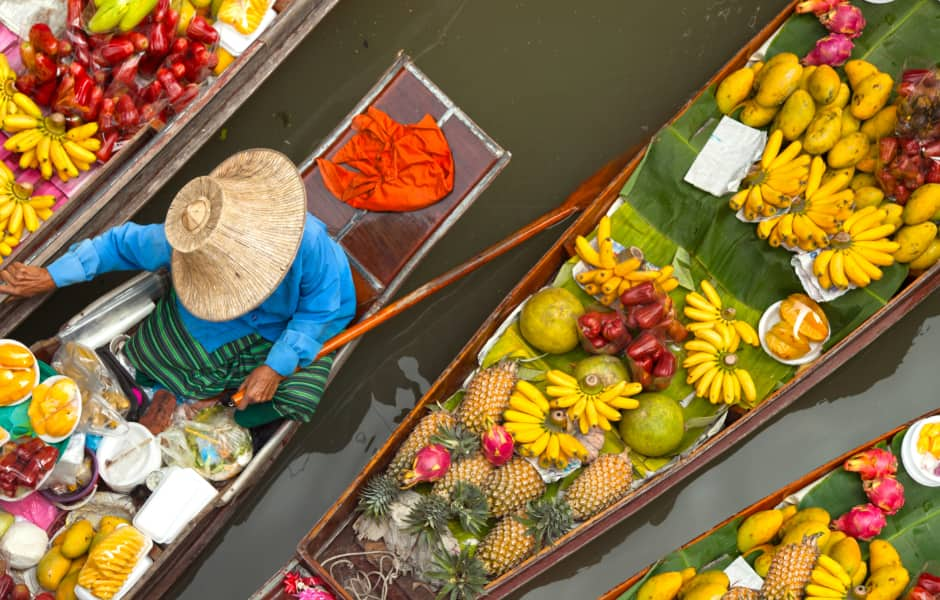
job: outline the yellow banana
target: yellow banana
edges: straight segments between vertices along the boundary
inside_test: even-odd
[[[828,266],[834,253],[832,250],[819,253],[814,260],[813,267],[814,275],[818,278],[824,273],[828,273]]]
[[[47,180],[51,178],[53,166],[50,155],[50,150],[52,138],[43,135],[37,144],[36,149],[36,154],[39,161],[41,174]]]
[[[19,202],[16,202],[7,224],[7,231],[13,236],[19,237],[22,230],[23,222],[23,204]]]
[[[69,178],[78,177],[79,172],[64,148],[62,142],[56,138],[50,141],[50,157],[54,166],[58,171],[66,173]]]
[[[549,410],[549,403],[540,390],[526,380],[521,379],[516,382],[516,389],[526,398],[536,405],[541,411],[546,412]]]
[[[528,429],[516,430],[506,427],[507,431],[509,432],[516,443],[523,444],[531,443],[538,439],[541,435],[546,433],[546,431],[540,427],[534,426]]]
[[[600,241],[608,239],[611,237],[611,226],[610,217],[604,214],[601,218],[598,224],[597,235],[597,239]]]
[[[859,267],[861,269],[865,272],[872,281],[876,281],[881,279],[883,275],[882,271],[869,260],[865,256],[856,246],[846,251],[852,256]]]
[[[743,393],[748,402],[753,403],[756,399],[756,390],[755,385],[748,371],[741,369],[736,369],[734,372],[739,382]]]
[[[540,436],[526,448],[531,452],[533,456],[538,456],[545,452],[547,446],[552,435],[549,431],[543,430]]]
[[[769,137],[761,157],[761,167],[765,169],[769,168],[779,153],[783,140],[783,134],[781,129],[776,129]]]
[[[10,114],[2,118],[2,124],[0,124],[5,131],[12,133],[36,128],[39,126],[39,122],[34,116],[23,114]]]
[[[793,141],[772,161],[768,167],[770,171],[781,169],[786,165],[790,164],[801,165],[808,164],[808,154],[803,156],[807,157],[806,161],[797,158],[803,148],[799,141]]]
[[[33,232],[39,227],[39,220],[34,208],[27,203],[23,203],[22,205],[24,225],[29,232]]]
[[[12,95],[12,100],[19,110],[37,119],[42,119],[42,111],[38,105],[33,100],[23,93],[17,92]]]
[[[66,139],[78,142],[89,139],[98,132],[98,122],[90,122],[71,129],[65,134]],[[100,143],[100,140],[96,140]]]
[[[22,153],[36,147],[40,140],[44,137],[41,131],[37,129],[33,129],[19,132],[10,137],[4,144],[5,149],[18,153]]]
[[[540,410],[538,406],[519,394],[514,393],[510,397],[509,404],[511,408],[525,414],[541,418],[544,412]]]
[[[851,578],[842,565],[834,559],[824,554],[818,558],[818,564],[839,580],[845,589],[847,589],[853,585]]]
[[[609,405],[615,408],[622,410],[631,410],[637,408],[639,405],[639,401],[634,398],[624,396],[615,398],[609,402]]]
[[[575,242],[575,248],[579,257],[586,263],[599,268],[602,268],[600,256],[597,250],[593,248],[588,240],[582,236],[577,236]]]
[[[81,145],[71,140],[65,139],[61,142],[68,155],[83,162],[91,164],[95,162],[97,159],[96,155]]]
[[[833,284],[842,289],[846,289],[849,285],[849,282],[845,273],[844,266],[844,253],[840,250],[835,250],[829,264],[829,276]]]
[[[642,261],[635,257],[631,257],[618,263],[614,268],[614,274],[620,277],[624,277],[629,274],[638,269],[642,266]]]
[[[844,595],[846,591],[846,586],[836,577],[823,568],[817,567],[811,573],[811,581],[812,583],[840,593]]]
[[[513,409],[509,409],[504,412],[504,419],[507,421],[537,424],[544,422],[541,417],[536,416]]]
[[[854,255],[845,250],[843,264],[846,276],[851,283],[858,287],[865,287],[871,283],[871,279],[865,271],[860,266],[856,260]]]
[[[805,591],[807,595],[823,598],[845,598],[845,593],[834,590],[812,583],[806,586]]]
[[[619,287],[623,280],[621,277],[614,276],[610,278],[605,282],[601,286],[601,293],[605,295],[616,294]]]
[[[885,224],[865,230],[853,235],[853,239],[855,242],[866,241],[875,241],[885,238],[893,233],[895,229],[894,225],[890,224]]]

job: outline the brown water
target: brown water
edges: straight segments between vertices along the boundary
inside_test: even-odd
[[[628,1],[412,1],[344,0],[221,131],[136,219],[161,221],[172,194],[192,176],[204,174],[230,153],[248,147],[269,146],[301,160],[335,125],[404,48],[418,65],[480,125],[513,154],[512,162],[417,270],[406,287],[416,287],[560,203],[567,194],[605,162],[641,140],[671,116],[725,61],[785,5],[784,0]],[[288,559],[298,541],[325,511],[491,311],[561,231],[548,232],[367,336],[329,389],[315,421],[304,429],[229,527],[177,587],[178,598],[246,598]],[[933,297],[733,453],[557,566],[518,597],[556,599],[592,598],[710,526],[835,455],[935,406],[936,357],[940,352],[940,307]],[[55,326],[119,279],[113,278],[60,292],[16,333],[24,341],[53,333]]]

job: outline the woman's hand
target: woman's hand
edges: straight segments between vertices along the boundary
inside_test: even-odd
[[[267,402],[273,398],[279,384],[285,378],[270,367],[266,365],[261,365],[253,370],[248,376],[242,384],[239,390],[243,395],[237,402],[237,408],[242,411],[251,404]]]
[[[0,272],[0,277],[5,285],[0,285],[0,293],[21,297],[30,297],[57,289],[55,283],[47,269],[15,262],[6,269]]]

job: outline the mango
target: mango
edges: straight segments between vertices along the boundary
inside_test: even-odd
[[[807,128],[815,115],[815,106],[809,93],[799,88],[790,95],[776,116],[776,128],[782,131],[785,139],[789,141],[796,140]]]
[[[843,138],[852,133],[859,131],[861,123],[848,111],[842,111],[842,122],[840,136]]]
[[[825,546],[828,541],[830,533],[828,522],[824,523],[816,521],[805,521],[789,528],[781,541],[781,545],[796,544],[801,542],[805,537],[810,536],[817,535],[817,546]]]
[[[762,79],[759,85],[755,100],[760,105],[766,107],[779,107],[798,88],[803,68],[799,63],[783,63],[770,66],[765,66],[762,70]]]
[[[880,109],[877,113],[862,124],[860,129],[869,139],[873,143],[884,137],[893,135],[897,122],[897,115],[898,107],[893,104]]]
[[[840,138],[830,150],[827,156],[827,164],[834,169],[842,169],[848,167],[853,166],[866,156],[869,150],[870,144],[868,137],[859,131]]]
[[[890,75],[878,72],[861,81],[854,91],[850,106],[851,113],[858,119],[863,120],[870,119],[885,106],[893,88],[894,82]]]
[[[840,564],[850,577],[854,576],[862,562],[861,550],[858,543],[855,538],[845,537],[830,547],[827,555]]]
[[[694,577],[696,573],[696,569],[693,567],[688,567],[679,572],[682,578],[682,582],[684,583],[690,580]]]
[[[784,524],[798,512],[798,507],[794,504],[788,504],[780,509],[784,519]]]
[[[808,91],[809,80],[810,78],[817,68],[817,66],[813,65],[804,66],[804,68],[801,77],[799,88],[800,89]]]
[[[110,515],[102,517],[99,524],[98,533],[107,534],[113,532],[118,526],[123,524],[127,525],[131,524],[126,518]]]
[[[781,64],[799,64],[800,60],[796,54],[788,52],[782,52],[770,58],[765,62],[763,64],[762,68],[757,70],[757,77],[755,84],[758,88],[763,82],[763,80],[769,72],[770,69]]]
[[[895,600],[900,597],[910,580],[910,576],[907,570],[901,564],[894,564],[896,565],[877,568],[872,567],[870,576],[866,586],[868,590],[867,600]]]
[[[839,89],[841,83],[841,79],[835,69],[828,65],[820,65],[814,71],[807,83],[807,90],[815,101],[822,105],[830,104],[836,99]]]
[[[728,75],[718,86],[715,93],[716,101],[720,111],[724,114],[729,114],[742,102],[749,96],[754,83],[755,75],[754,71],[750,68],[744,67]]]
[[[763,554],[755,560],[753,567],[760,577],[766,577],[771,563],[773,559],[773,552],[768,552]]]
[[[92,524],[86,519],[81,519],[76,521],[66,530],[61,548],[62,555],[70,559],[75,559],[87,553],[95,534]]]
[[[79,572],[77,570],[71,572],[63,578],[56,590],[55,600],[76,600],[75,588],[78,583]]]
[[[109,534],[107,533],[99,532],[95,534],[89,547],[89,552],[92,552],[98,544],[100,544]]]
[[[804,522],[811,521],[824,523],[828,525],[831,520],[830,514],[826,510],[819,507],[809,507],[800,510],[791,518],[785,522],[784,526],[781,532],[782,535],[786,535],[790,530]]]
[[[707,584],[697,586],[688,593],[683,600],[720,600],[723,595],[727,592],[729,586],[718,583],[705,583]]]
[[[841,108],[828,108],[816,112],[815,116],[807,128],[803,140],[803,148],[808,154],[818,155],[829,151],[839,140],[841,132]]]
[[[878,166],[879,143],[871,143],[868,155],[861,160],[856,164],[856,168],[860,171],[872,175]],[[876,181],[870,185],[878,185]]]
[[[917,225],[910,225],[902,227],[895,236],[895,240],[901,247],[894,253],[894,257],[897,262],[904,263],[908,263],[913,261],[925,251],[936,236],[937,232],[937,226],[932,222],[928,221]]]
[[[871,75],[878,73],[878,69],[871,63],[867,61],[859,59],[854,59],[847,62],[843,67],[850,85],[854,89],[865,79]]]
[[[83,567],[87,560],[87,554],[73,560],[69,569],[68,574],[79,571]]]
[[[682,574],[677,571],[672,571],[655,575],[649,578],[638,590],[636,596],[637,600],[673,600],[677,595],[679,590],[683,583]]]
[[[723,587],[726,589],[730,586],[730,580],[726,574],[722,571],[716,570],[709,570],[699,573],[682,585],[679,592],[679,597],[685,599],[695,588],[710,585],[715,585]]]
[[[864,208],[868,206],[878,206],[884,201],[884,193],[880,188],[872,186],[865,186],[855,190],[855,200],[856,210]]]
[[[750,127],[761,128],[771,123],[778,111],[778,107],[763,107],[753,100],[749,100],[744,103],[739,118],[741,122]]]
[[[851,96],[851,92],[848,85],[844,83],[842,83],[839,88],[835,100],[829,104],[818,107],[821,109],[826,108],[843,108],[848,105]]]
[[[41,587],[49,591],[55,591],[63,579],[67,574],[72,562],[61,554],[59,547],[54,547],[48,550],[39,562],[36,568],[37,579]]]
[[[910,269],[920,271],[927,270],[937,262],[940,258],[940,239],[936,238],[931,241],[925,251],[919,256],[909,263]]]
[[[903,222],[902,219],[903,207],[895,203],[887,203],[879,207],[884,211],[885,215],[884,224],[889,224],[893,225],[896,231],[900,228]]]
[[[765,510],[753,514],[745,519],[738,528],[737,535],[737,545],[740,552],[745,553],[754,547],[770,542],[776,535],[783,523],[783,514],[778,510]]]
[[[849,186],[852,190],[856,191],[863,187],[878,187],[878,182],[874,175],[870,173],[856,173],[852,179]]]
[[[911,196],[904,208],[903,217],[905,225],[916,225],[933,219],[935,215],[940,209],[940,184],[928,183],[916,189]]]

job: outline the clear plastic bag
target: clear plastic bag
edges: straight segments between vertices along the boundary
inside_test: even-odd
[[[94,351],[75,342],[67,342],[61,346],[53,357],[52,366],[56,371],[73,379],[78,385],[81,391],[83,403],[82,416],[78,430],[96,435],[122,435],[128,430],[124,417],[130,411],[131,403],[121,390],[114,377]]]
[[[209,481],[223,481],[234,477],[249,463],[253,456],[251,433],[246,429],[236,424],[232,411],[217,406],[201,410],[193,420],[180,419],[158,436],[165,464],[192,468]]]

